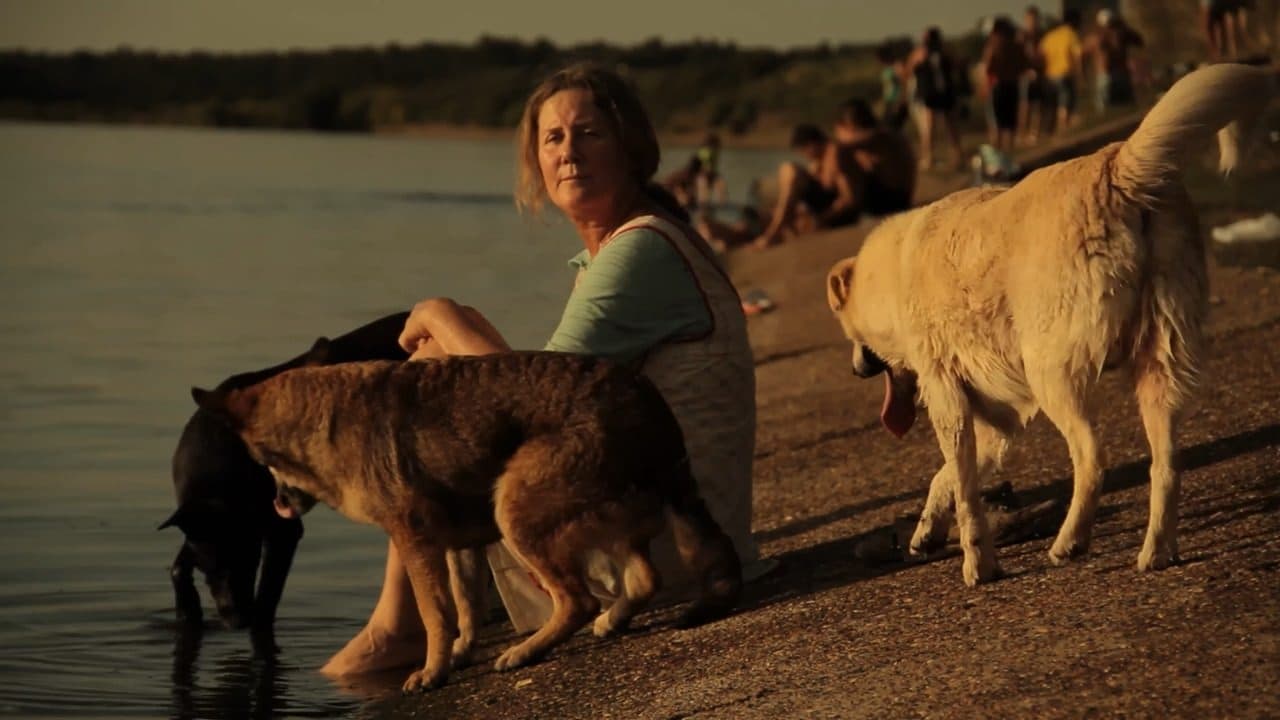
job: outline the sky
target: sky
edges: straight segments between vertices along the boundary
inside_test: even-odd
[[[126,45],[138,50],[186,51],[196,49],[231,52],[345,46],[411,45],[425,41],[471,42],[484,34],[530,40],[543,36],[558,45],[597,40],[631,45],[656,36],[670,43],[698,38],[737,42],[741,46],[791,47],[821,43],[868,42],[890,35],[916,35],[925,25],[936,24],[946,33],[968,32],[984,14],[1005,13],[1018,18],[1029,0],[667,0],[286,0],[0,0],[0,48],[53,51],[110,50]],[[1056,11],[1058,2],[1043,2],[1045,11]]]

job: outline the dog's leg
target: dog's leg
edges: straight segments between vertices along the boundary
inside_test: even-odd
[[[530,538],[508,532],[508,528],[503,528],[504,537],[511,552],[533,572],[542,586],[551,596],[553,603],[552,615],[544,625],[526,640],[504,651],[495,664],[495,669],[501,671],[517,668],[539,660],[552,648],[566,640],[595,617],[599,610],[599,602],[588,590],[577,553],[582,549],[570,540],[568,532],[561,532],[550,541],[546,538]]]
[[[269,632],[273,625],[277,610],[298,544],[303,534],[303,527],[300,519],[286,520],[274,517],[269,523],[264,543],[264,550],[254,609],[253,626],[256,633]]]
[[[1151,490],[1149,522],[1144,545],[1138,557],[1138,569],[1143,571],[1162,569],[1178,561],[1177,537],[1180,478],[1174,464],[1174,412],[1168,397],[1167,378],[1152,372],[1141,374],[1137,384],[1137,399],[1152,456],[1150,471]]]
[[[452,647],[452,666],[455,670],[468,664],[474,647],[476,631],[484,610],[484,577],[480,551],[477,547],[451,551],[446,555],[452,592],[457,612],[458,636]]]
[[[403,685],[403,691],[410,692],[438,687],[444,682],[448,674],[453,643],[457,635],[457,616],[449,586],[449,571],[444,549],[422,539],[418,531],[396,532],[393,537],[413,589],[414,595],[427,637],[425,668],[413,672]]]
[[[1092,528],[1102,488],[1102,464],[1101,451],[1095,439],[1089,399],[1093,388],[1087,383],[1082,389],[1080,384],[1066,377],[1058,377],[1035,389],[1043,411],[1059,430],[1067,442],[1073,466],[1073,489],[1071,503],[1065,520],[1049,552],[1051,562],[1061,564],[1088,551],[1091,539]]]
[[[597,617],[593,625],[593,633],[600,637],[607,637],[626,629],[634,615],[648,603],[660,588],[661,580],[651,561],[649,554],[649,539],[645,538],[635,542],[620,559],[623,567],[623,593],[606,612]]]
[[[953,515],[956,485],[954,464],[948,462],[939,469],[931,481],[927,498],[909,545],[909,552],[913,555],[922,557],[941,548],[946,542],[948,528]]]
[[[524,641],[504,651],[495,664],[495,670],[504,671],[534,662],[593,619],[599,611],[600,604],[587,587],[583,565],[583,552],[598,540],[598,529],[589,524],[589,519],[572,511],[568,500],[578,495],[575,486],[583,481],[583,473],[599,472],[595,465],[583,465],[578,449],[591,440],[572,436],[545,436],[527,442],[508,460],[506,470],[496,484],[494,495],[495,520],[508,550],[532,572],[543,589],[550,595],[553,605],[551,616],[536,632]]]
[[[202,610],[199,596],[194,584],[193,571],[195,564],[195,554],[185,541],[171,566],[170,575],[175,595],[176,614],[178,622],[189,625],[198,626],[202,621]]]
[[[954,465],[947,463],[937,472],[931,482],[927,499],[909,546],[911,555],[924,556],[939,549],[945,544],[954,508],[956,485]],[[980,485],[999,464],[1008,446],[1008,439],[1004,433],[979,419],[975,418],[974,425],[976,439],[977,471]]]
[[[956,515],[960,531],[960,542],[964,557],[962,569],[965,583],[970,586],[994,579],[1000,572],[996,561],[993,538],[988,527],[980,495],[980,480],[978,469],[974,419],[965,394],[949,377],[939,373],[927,378],[922,374],[920,384],[946,465],[954,468]]]

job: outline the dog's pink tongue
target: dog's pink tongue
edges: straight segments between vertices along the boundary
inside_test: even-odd
[[[280,517],[287,520],[295,519],[298,515],[293,508],[282,501],[278,494],[273,500],[273,505],[275,510]]]
[[[885,396],[881,411],[882,424],[892,433],[899,438],[905,435],[915,421],[916,411],[914,398],[911,393],[899,387],[894,381],[891,372],[887,370],[883,373],[885,385]]]

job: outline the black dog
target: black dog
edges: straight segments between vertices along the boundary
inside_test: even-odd
[[[178,509],[158,527],[177,526],[186,538],[171,568],[178,621],[196,627],[203,623],[200,600],[193,581],[194,568],[204,574],[223,624],[234,629],[252,626],[256,640],[269,640],[276,611],[303,528],[300,519],[285,520],[275,512],[276,483],[268,469],[252,460],[240,438],[210,412],[200,409],[195,412],[182,432],[172,463]],[[220,390],[246,387],[295,367],[381,359],[406,361],[408,355],[397,342],[409,313],[398,313],[367,324],[333,340],[320,337],[309,351],[287,362],[259,371],[232,376],[217,386]],[[260,564],[262,573],[253,592]]]

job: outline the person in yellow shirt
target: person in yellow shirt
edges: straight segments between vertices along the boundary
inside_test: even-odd
[[[1044,75],[1049,86],[1056,95],[1056,121],[1054,132],[1059,133],[1075,124],[1078,89],[1082,75],[1082,43],[1079,35],[1080,15],[1079,10],[1069,9],[1064,12],[1062,23],[1044,35],[1039,46],[1044,65]]]

